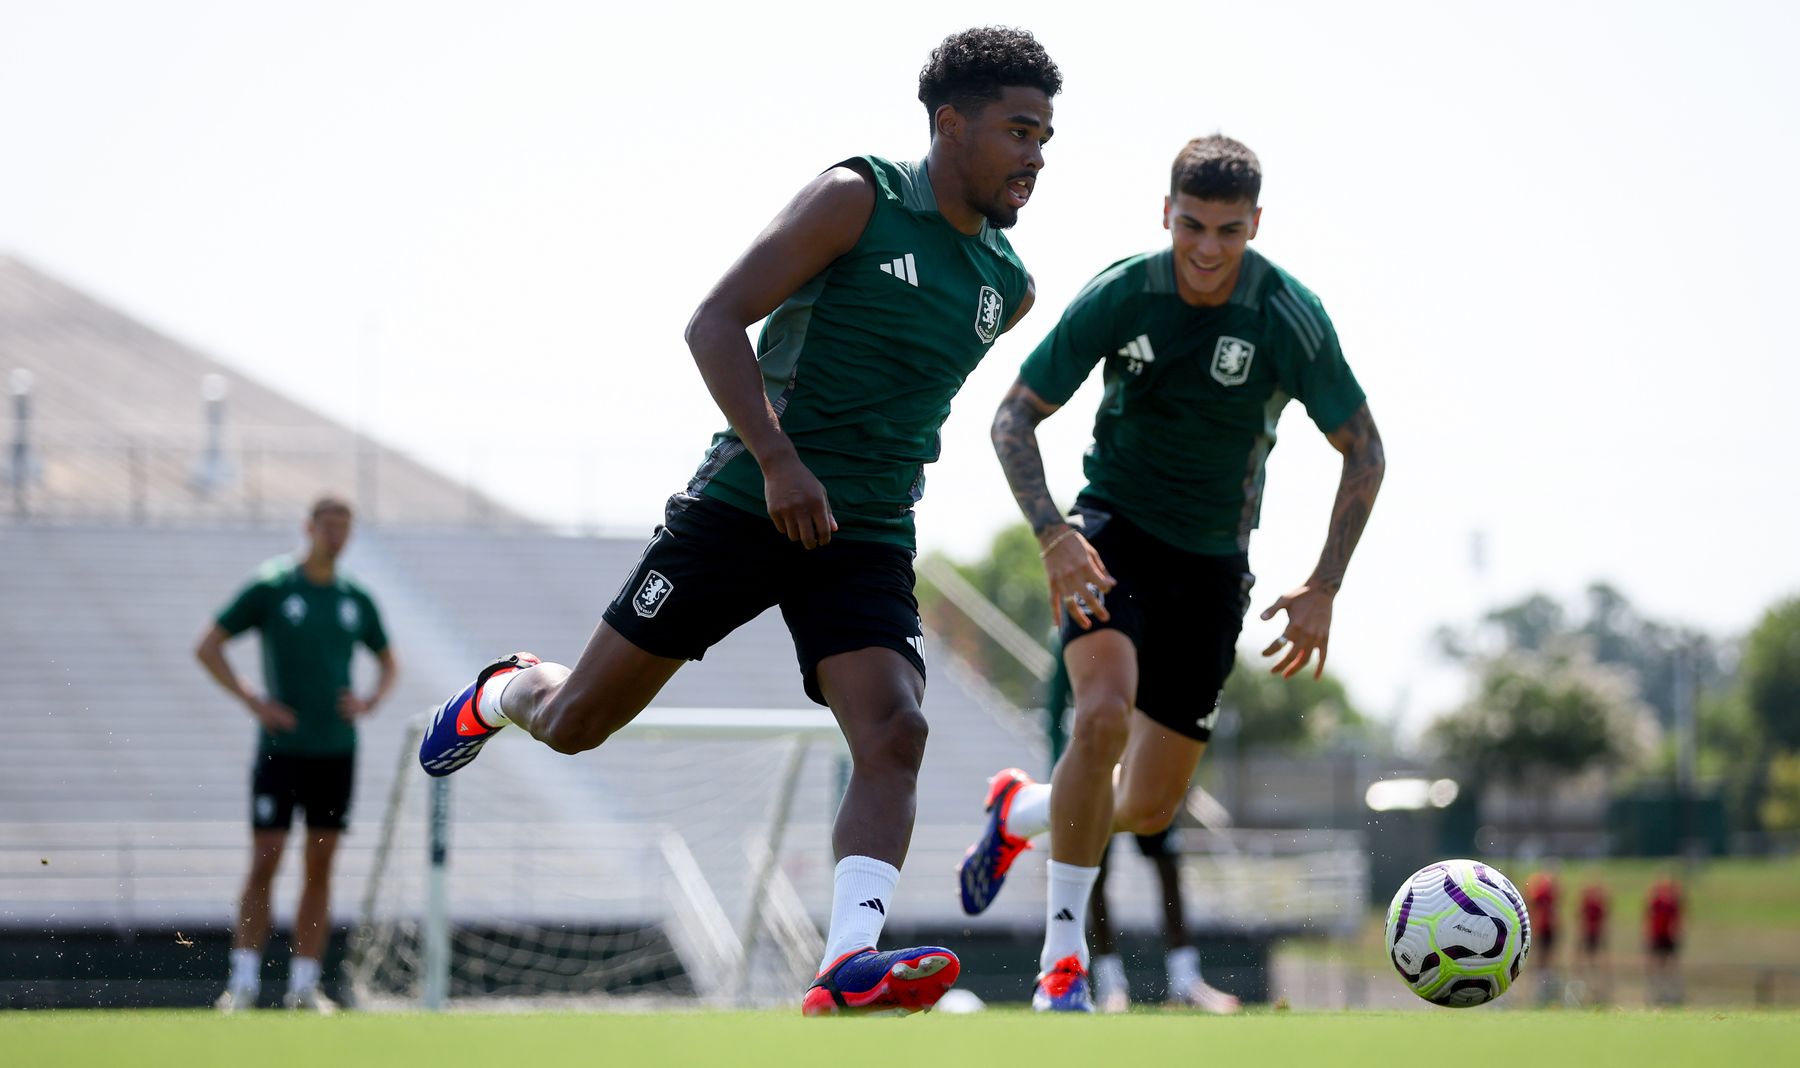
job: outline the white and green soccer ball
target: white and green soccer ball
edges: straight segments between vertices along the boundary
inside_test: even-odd
[[[1523,899],[1513,884],[1499,870],[1479,862],[1458,859],[1431,864],[1412,875],[1396,892],[1388,910],[1385,941],[1394,967],[1413,992],[1435,1004],[1451,1007],[1470,1007],[1492,1001],[1504,993],[1520,973],[1530,946],[1530,921]]]

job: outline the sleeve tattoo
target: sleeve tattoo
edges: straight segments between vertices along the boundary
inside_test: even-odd
[[[1368,520],[1385,473],[1384,445],[1365,403],[1337,430],[1328,435],[1330,442],[1343,456],[1342,472],[1332,511],[1326,543],[1310,582],[1335,592],[1341,587],[1349,562]]]
[[[1016,383],[1005,397],[996,413],[991,429],[991,438],[1006,478],[1020,509],[1037,535],[1065,521],[1048,491],[1042,457],[1035,433],[1036,426],[1055,409],[1044,410],[1043,402],[1037,400],[1022,383]]]

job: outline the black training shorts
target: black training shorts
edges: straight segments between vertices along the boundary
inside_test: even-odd
[[[341,830],[345,828],[351,804],[355,759],[353,754],[315,756],[280,753],[258,753],[252,772],[251,805],[252,826],[258,830],[287,830],[291,826],[296,805],[306,811],[306,827],[315,830]]]
[[[872,647],[890,648],[903,656],[924,676],[923,640],[914,588],[913,551],[903,546],[834,536],[828,544],[809,551],[777,530],[770,519],[709,498],[678,494],[670,499],[665,516],[638,564],[604,614],[605,622],[635,645],[654,656],[698,661],[711,646],[773,605],[778,605],[793,639],[807,697],[824,705],[815,670],[826,657]]]
[[[1135,706],[1150,718],[1176,732],[1202,742],[1209,739],[1217,715],[1219,695],[1235,661],[1235,649],[1254,582],[1246,554],[1204,555],[1183,551],[1147,533],[1103,503],[1082,496],[1070,515],[1118,584],[1103,599],[1112,619],[1105,622],[1090,616],[1094,626],[1086,631],[1067,616],[1061,634],[1066,655],[1078,654],[1080,637],[1099,630],[1116,629],[1127,635],[1136,646],[1139,678]]]

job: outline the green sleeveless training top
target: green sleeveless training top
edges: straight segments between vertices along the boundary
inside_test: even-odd
[[[855,246],[800,288],[769,317],[757,341],[757,355],[769,400],[804,464],[825,486],[841,537],[914,546],[913,506],[924,491],[923,466],[939,458],[939,430],[949,413],[952,399],[1025,298],[1029,276],[1004,234],[984,223],[978,235],[966,235],[953,228],[939,212],[924,162],[902,164],[867,155],[861,158],[874,172],[877,198],[868,224]],[[719,432],[687,490],[760,514],[766,511],[761,470],[733,430]]]
[[[1171,249],[1116,262],[1087,285],[1021,368],[1020,378],[1046,401],[1060,405],[1068,400],[1097,363],[1104,363],[1105,391],[1084,463],[1088,484],[1084,494],[1112,504],[1142,529],[1173,546],[1200,554],[1244,552],[1259,517],[1266,463],[1282,410],[1291,398],[1300,400],[1317,428],[1327,434],[1339,428],[1364,402],[1364,393],[1345,361],[1333,325],[1315,294],[1254,250],[1246,250],[1231,297],[1222,307],[1193,307],[1180,300]]]

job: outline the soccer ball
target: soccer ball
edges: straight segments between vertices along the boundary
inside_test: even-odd
[[[1434,1004],[1460,1008],[1483,1004],[1501,996],[1519,975],[1530,947],[1530,921],[1523,899],[1512,883],[1495,868],[1471,860],[1451,860],[1429,865],[1411,876],[1394,895],[1387,914],[1386,943],[1393,965],[1413,992]]]

